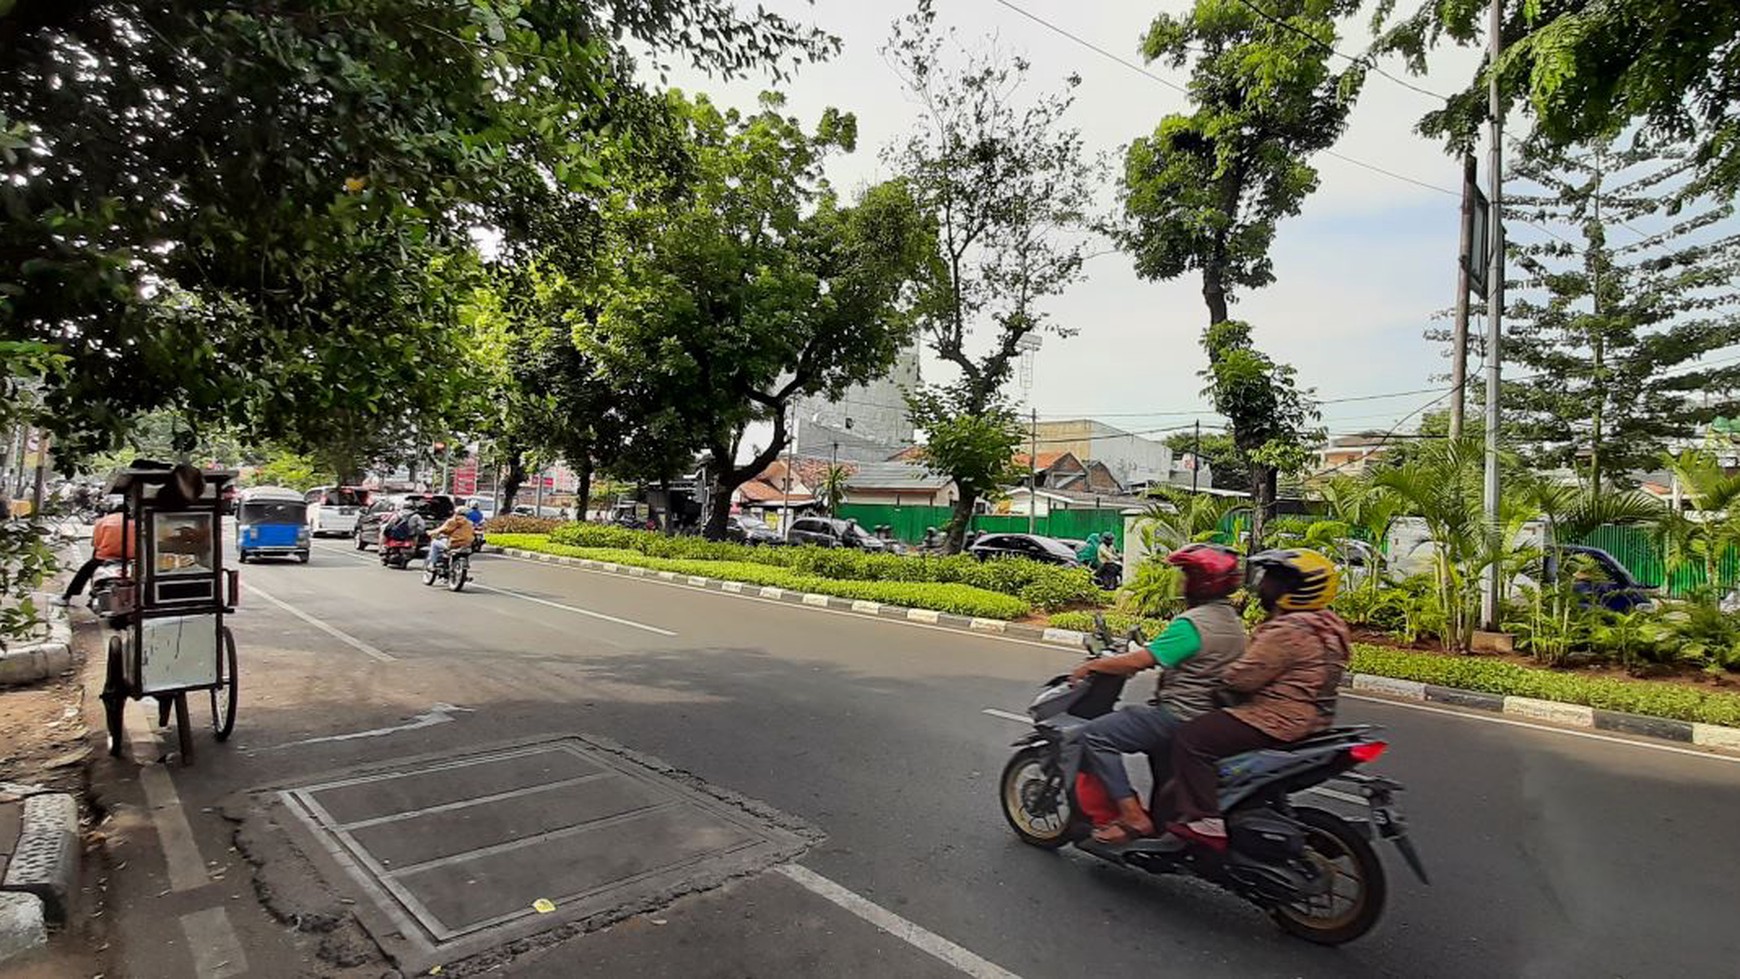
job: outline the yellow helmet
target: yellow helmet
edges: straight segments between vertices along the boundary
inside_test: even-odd
[[[1306,549],[1275,549],[1261,552],[1248,559],[1248,567],[1254,572],[1283,577],[1284,591],[1275,602],[1276,609],[1285,612],[1310,611],[1327,607],[1336,596],[1339,582],[1339,571],[1332,561],[1317,551]]]

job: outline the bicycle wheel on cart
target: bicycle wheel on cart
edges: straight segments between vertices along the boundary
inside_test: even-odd
[[[212,717],[215,739],[220,742],[227,740],[234,728],[237,706],[238,666],[235,640],[229,628],[225,625],[222,629],[223,646],[217,653],[217,683],[210,691]]]

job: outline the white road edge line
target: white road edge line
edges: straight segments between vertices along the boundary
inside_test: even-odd
[[[868,900],[833,881],[797,864],[783,864],[772,869],[813,893],[848,911],[858,917],[975,979],[1021,979],[1017,975],[934,933]]]
[[[248,965],[243,949],[231,925],[224,907],[220,905],[180,916],[180,925],[194,960],[194,971],[198,979],[227,979],[247,973]]]
[[[535,597],[514,591],[477,584],[472,584],[473,589],[507,596],[632,628],[667,637],[676,637],[678,633],[654,626],[582,608]]]
[[[193,890],[209,883],[209,875],[169,772],[157,760],[162,751],[153,729],[155,719],[150,708],[142,701],[134,719],[142,724],[130,725],[129,738],[134,759],[139,764],[139,779],[164,858],[171,891]]]
[[[245,588],[272,604],[380,662],[386,663],[397,662],[395,657],[329,624],[318,618],[295,607],[271,595],[254,584],[244,582]]]
[[[1526,728],[1538,731],[1677,754],[1709,760],[1740,764],[1740,756],[1727,755],[1667,744],[1663,744],[1516,720],[1509,717],[1444,708],[1415,702],[1379,697],[1362,696],[1343,692],[1341,697],[1376,704],[1399,707],[1489,723]]]

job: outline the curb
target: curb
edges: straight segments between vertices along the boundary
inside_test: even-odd
[[[20,685],[34,682],[57,675],[73,668],[72,633],[66,609],[52,604],[47,593],[34,596],[36,607],[42,609],[49,629],[47,638],[36,642],[0,650],[0,686]]]
[[[20,835],[0,886],[0,898],[19,894],[28,895],[39,902],[41,915],[48,921],[59,923],[66,921],[70,906],[70,899],[77,881],[80,856],[77,801],[71,794],[34,790],[23,786],[3,785],[0,789],[12,794],[21,789],[31,793],[24,796]]]
[[[24,893],[0,893],[0,964],[47,945],[47,938],[42,902],[35,895]]]
[[[1346,674],[1341,686],[1382,697],[1500,713],[1557,725],[1645,737],[1740,752],[1740,729],[1694,722],[1611,711],[1588,706],[1485,693],[1368,674]],[[966,632],[995,635],[1060,646],[1080,647],[1086,634],[1076,630],[1044,628],[802,592],[697,576],[685,576],[607,562],[489,545],[484,550],[531,561],[564,565],[634,577],[652,577],[700,588],[829,609],[904,620]]]

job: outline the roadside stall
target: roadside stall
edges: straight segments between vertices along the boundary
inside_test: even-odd
[[[193,753],[187,694],[206,692],[216,741],[228,739],[236,716],[237,648],[223,617],[234,611],[239,585],[236,571],[223,566],[221,527],[225,488],[236,475],[227,471],[202,471],[187,465],[156,469],[137,465],[116,474],[107,491],[125,499],[123,533],[132,543],[131,558],[94,593],[94,606],[109,632],[103,699],[112,755],[119,756],[124,742],[125,701],[154,697],[161,727],[174,711],[182,764],[190,764]]]

